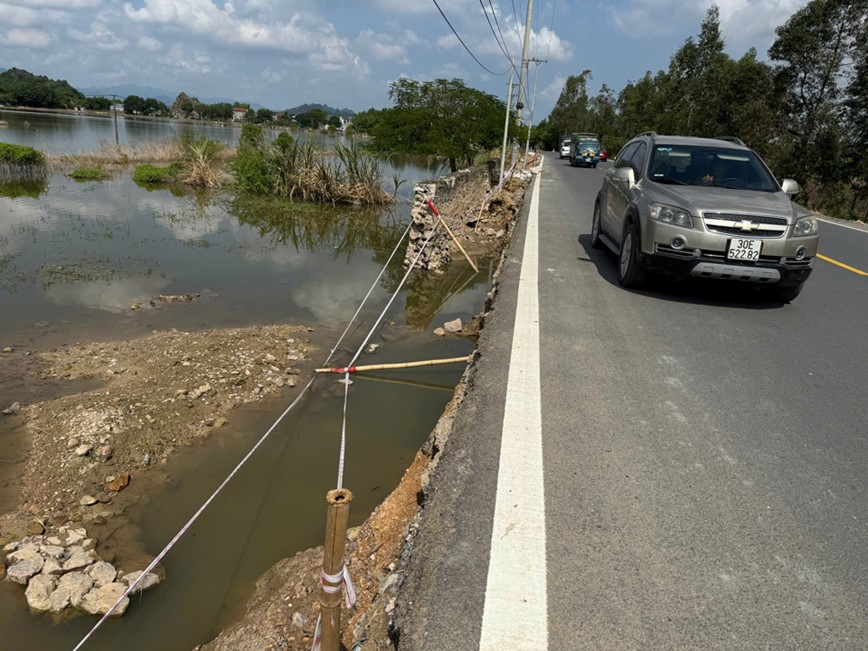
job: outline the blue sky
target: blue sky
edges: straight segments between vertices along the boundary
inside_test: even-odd
[[[55,79],[65,79],[78,88],[134,84],[202,97],[225,97],[280,109],[312,101],[357,111],[388,106],[388,84],[401,76],[422,80],[459,77],[472,86],[506,99],[508,76],[508,62],[490,29],[482,6],[504,35],[506,49],[519,60],[528,0],[436,0],[456,31],[489,72],[475,62],[453,34],[432,0],[225,0],[0,0],[0,67],[16,67]],[[593,73],[590,89],[594,94],[604,82],[617,92],[629,81],[668,66],[669,57],[689,36],[696,35],[711,0],[534,0],[530,55],[548,62],[531,68],[527,88],[526,113],[530,108],[536,67],[535,122],[549,115],[568,76],[589,68]],[[728,52],[736,58],[754,46],[763,58],[777,27],[808,0],[718,0]]]

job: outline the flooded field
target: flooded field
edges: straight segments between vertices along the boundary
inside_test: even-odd
[[[333,344],[367,292],[405,228],[410,212],[405,202],[375,212],[234,200],[230,194],[204,198],[166,189],[145,189],[123,174],[108,181],[80,183],[58,175],[36,188],[0,189],[0,348],[10,347],[19,355],[82,342],[129,339],[172,328],[187,331],[277,323],[309,325],[320,339]],[[212,638],[237,612],[259,575],[278,559],[321,543],[325,492],[335,486],[343,395],[334,378],[324,378],[281,425],[164,561],[167,582],[135,599],[126,615],[103,628],[85,649],[189,649]],[[357,524],[390,492],[438,417],[464,367],[446,366],[385,372],[355,381],[350,391],[346,484],[354,493],[351,524]],[[286,406],[287,400],[274,399],[235,410],[225,434],[179,452],[146,479],[145,499],[130,503],[116,525],[102,533],[105,549],[141,548],[143,554],[156,555]],[[490,279],[490,262],[481,260],[479,275],[460,262],[442,276],[411,281],[395,302],[375,340],[377,363],[468,355],[474,344],[469,339],[433,337],[432,329],[453,318],[468,319],[481,310]],[[1,648],[73,648],[96,620],[90,616],[61,622],[29,614],[21,586],[2,581],[0,589]],[[70,384],[27,381],[0,357],[0,407],[93,388],[86,380]],[[15,508],[13,486],[28,451],[13,417],[0,419],[0,511]],[[347,362],[404,274],[401,253],[388,269],[336,362]],[[410,187],[429,170],[407,166],[401,170]],[[170,303],[160,296],[187,296],[194,300]]]

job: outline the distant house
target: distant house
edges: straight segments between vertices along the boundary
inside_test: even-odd
[[[243,121],[247,115],[249,109],[242,107],[234,107],[232,113],[233,121]]]

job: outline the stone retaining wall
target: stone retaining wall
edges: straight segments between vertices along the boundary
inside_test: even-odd
[[[410,265],[424,245],[428,243],[417,264],[418,268],[438,272],[452,259],[453,250],[457,248],[444,227],[436,228],[438,220],[436,216],[427,204],[426,199],[430,200],[441,214],[447,225],[455,232],[463,226],[459,218],[454,218],[442,207],[461,193],[466,186],[490,180],[487,167],[477,167],[469,170],[463,170],[436,180],[418,184],[414,189],[414,200],[411,212],[412,224],[409,235],[409,240],[404,261],[405,267]]]

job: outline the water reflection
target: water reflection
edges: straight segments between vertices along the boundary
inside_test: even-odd
[[[12,199],[22,197],[38,198],[39,195],[46,191],[48,183],[46,178],[41,179],[14,181],[8,181],[0,183],[0,197],[4,197]]]

